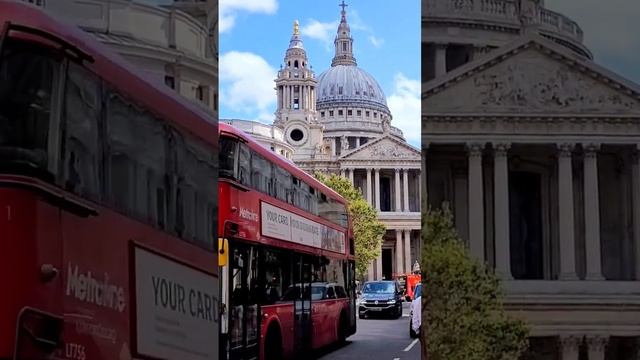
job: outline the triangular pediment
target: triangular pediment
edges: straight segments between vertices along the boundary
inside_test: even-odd
[[[574,114],[578,115],[617,114],[640,114],[640,87],[564,47],[538,35],[529,35],[511,44],[496,50],[441,77],[423,84],[422,107],[425,115],[452,114]]]
[[[390,136],[383,136],[367,143],[352,151],[341,156],[342,160],[420,160],[420,151],[408,144]]]

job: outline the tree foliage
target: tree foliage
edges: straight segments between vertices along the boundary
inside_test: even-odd
[[[378,220],[377,211],[371,207],[363,197],[359,189],[355,188],[348,179],[332,174],[328,176],[317,172],[314,176],[338,193],[348,201],[348,209],[352,222],[354,234],[356,269],[357,277],[362,278],[366,274],[368,266],[373,260],[380,256],[383,237],[387,227]]]
[[[441,209],[433,210],[424,205],[422,224],[423,251],[422,255],[423,303],[422,342],[423,352],[428,360],[500,360],[517,358],[527,348],[528,327],[523,321],[510,317],[503,308],[500,282],[497,276],[483,264],[471,257],[463,243],[455,232],[451,213],[446,205]]]

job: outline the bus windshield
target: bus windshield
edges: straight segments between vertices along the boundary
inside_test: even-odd
[[[0,167],[5,168],[10,167],[31,168],[45,170],[52,164],[48,164],[48,148],[51,120],[54,115],[55,92],[59,72],[60,62],[53,58],[51,53],[42,48],[28,43],[6,39],[0,52]]]

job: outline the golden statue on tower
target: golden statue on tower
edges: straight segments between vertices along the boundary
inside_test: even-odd
[[[294,23],[294,27],[293,25],[294,31],[294,35],[299,35],[299,24],[298,20],[295,20]]]

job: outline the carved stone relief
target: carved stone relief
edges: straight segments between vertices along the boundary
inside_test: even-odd
[[[561,62],[541,53],[537,50],[529,49],[467,79],[431,96],[425,100],[424,105],[438,111],[454,112],[458,110],[470,110],[503,112],[508,111],[602,113],[625,113],[631,110],[640,110],[640,105],[637,100]]]
[[[413,155],[404,150],[398,145],[390,144],[384,144],[379,146],[374,147],[370,152],[371,156],[375,157],[384,158],[409,158]]]

